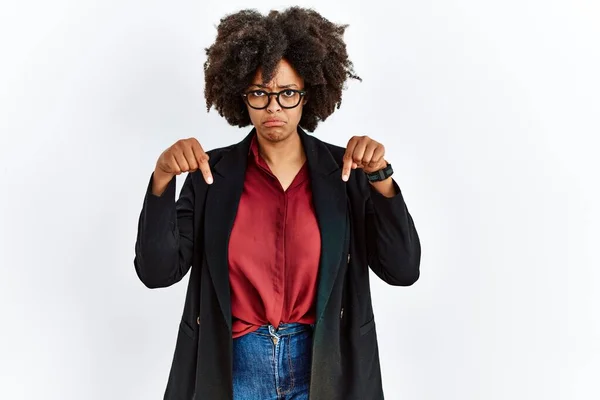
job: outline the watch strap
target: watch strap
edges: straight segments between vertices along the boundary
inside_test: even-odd
[[[371,182],[381,181],[386,179],[391,176],[392,176],[393,172],[392,165],[388,163],[388,165],[384,168],[377,171],[375,171],[371,173],[366,173],[367,178]]]

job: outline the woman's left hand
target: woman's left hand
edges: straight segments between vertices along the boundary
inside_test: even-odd
[[[385,150],[384,145],[366,136],[353,136],[349,141],[343,159],[342,180],[348,181],[352,169],[362,168],[367,173],[375,172],[386,167],[388,164],[384,158]]]

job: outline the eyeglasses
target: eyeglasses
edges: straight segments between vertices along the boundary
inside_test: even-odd
[[[302,99],[306,94],[307,91],[290,89],[286,89],[279,92],[267,92],[263,90],[255,90],[242,94],[247,104],[254,109],[263,109],[267,108],[270,102],[270,97],[275,94],[277,102],[283,109],[289,109],[297,107],[300,103]]]

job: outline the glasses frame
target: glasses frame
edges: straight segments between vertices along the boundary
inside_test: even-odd
[[[256,90],[252,90],[242,94],[242,96],[248,106],[254,109],[260,110],[265,109],[270,105],[271,101],[271,96],[274,95],[276,96],[276,100],[279,106],[285,109],[292,109],[298,107],[302,100],[308,91],[303,90],[289,89],[285,89],[279,92],[268,92],[261,89]],[[279,99],[281,93],[287,92],[288,91],[292,91],[301,95],[297,104],[293,106],[283,106]],[[257,92],[262,92],[266,94],[268,98],[267,104],[263,107],[255,107],[251,105],[248,99],[248,95],[252,93],[256,93]]]

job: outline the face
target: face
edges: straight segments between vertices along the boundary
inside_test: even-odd
[[[268,106],[263,109],[255,109],[246,104],[251,121],[257,132],[262,138],[272,142],[279,142],[285,140],[297,132],[297,127],[301,118],[303,107],[306,102],[306,97],[300,97],[300,103],[295,108],[284,108],[278,103],[275,94],[268,101]],[[298,95],[287,89],[298,90],[304,90],[304,81],[286,60],[282,59],[278,64],[272,80],[268,84],[263,84],[261,69],[257,71],[251,85],[247,87],[246,92],[260,90],[261,92],[247,96],[255,96],[247,101],[252,101],[254,105],[266,103],[266,93],[285,91],[280,96],[280,101],[284,106],[293,105]]]

